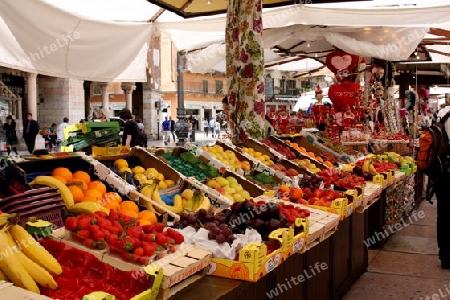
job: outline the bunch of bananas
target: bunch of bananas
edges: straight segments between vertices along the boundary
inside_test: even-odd
[[[33,181],[28,184],[32,187],[39,187],[43,186],[52,187],[56,187],[61,196],[68,210],[72,213],[77,215],[82,214],[91,214],[97,211],[103,211],[109,213],[107,209],[98,203],[94,202],[84,202],[74,203],[74,199],[72,194],[68,187],[64,183],[57,179],[51,176],[37,176]]]
[[[362,166],[362,170],[365,174],[367,172],[373,174],[373,175],[377,175],[379,174],[376,170],[373,164],[371,159],[366,159],[363,164]]]
[[[140,191],[144,196],[156,202],[160,206],[173,212],[173,213],[180,214],[186,210],[196,211],[202,208],[208,210],[211,204],[208,197],[204,196],[204,194],[200,192],[194,192],[189,189],[184,190],[182,194],[175,194],[173,201],[173,205],[167,205],[161,198],[158,185],[156,183],[144,186]],[[161,213],[164,213],[164,211],[155,206],[156,210]]]
[[[61,266],[57,261],[46,249],[39,245],[36,241],[24,228],[19,225],[13,225],[11,226],[6,226],[0,230],[0,252],[1,256],[0,263],[0,279],[10,281],[15,285],[33,292],[40,294],[39,286],[52,289],[56,289],[58,286],[51,274],[59,275],[63,272]]]

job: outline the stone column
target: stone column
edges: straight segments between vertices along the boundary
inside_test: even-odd
[[[107,91],[108,83],[102,83],[100,84],[102,91],[102,106],[103,112],[105,115],[108,120],[110,116],[110,109],[109,98],[109,94]]]
[[[136,87],[134,84],[130,83],[122,83],[121,88],[124,90],[126,102],[126,108],[130,110],[132,113],[132,94]]]
[[[17,106],[16,110],[17,114],[16,115],[16,119],[22,120],[22,99],[18,94],[17,97]]]
[[[27,103],[28,109],[27,113],[31,113],[33,117],[33,119],[37,120],[37,74],[35,73],[27,73]]]

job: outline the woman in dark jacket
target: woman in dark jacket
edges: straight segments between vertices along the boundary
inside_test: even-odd
[[[8,115],[6,119],[6,123],[4,123],[4,128],[6,139],[5,138],[6,147],[8,155],[10,155],[11,151],[11,147],[16,154],[17,155],[18,154],[16,146],[18,144],[18,140],[16,134],[16,123],[13,119],[11,115]]]

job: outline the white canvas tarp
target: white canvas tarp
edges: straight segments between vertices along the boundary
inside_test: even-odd
[[[64,78],[68,77],[86,80],[111,82],[115,81],[132,82],[146,81],[146,66],[148,47],[153,24],[147,23],[117,22],[88,19],[59,9],[48,4],[41,0],[2,0],[0,12],[0,65],[11,68],[29,72]]]

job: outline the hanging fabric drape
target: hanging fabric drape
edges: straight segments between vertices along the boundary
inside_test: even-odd
[[[262,44],[262,33],[263,29],[262,20],[262,0],[230,0],[228,5],[226,35],[226,72],[229,79],[229,89],[228,94],[230,125],[233,143],[242,143],[249,137],[259,139],[262,137],[264,125],[265,107],[264,80],[264,54]]]

